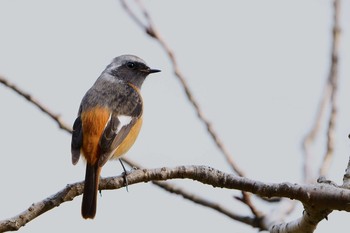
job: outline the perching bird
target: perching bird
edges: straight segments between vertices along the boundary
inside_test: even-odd
[[[142,124],[143,102],[140,89],[146,77],[152,73],[160,72],[160,70],[149,68],[143,60],[133,55],[122,55],[114,59],[106,68],[91,88],[86,93],[81,102],[78,114],[73,126],[73,131],[71,144],[72,162],[74,165],[78,162],[81,152],[86,161],[86,171],[83,198],[81,211],[83,218],[94,218],[96,213],[97,198],[97,194],[99,183],[99,178],[102,166],[110,159],[114,159],[118,158],[128,151],[135,141],[139,133]]]

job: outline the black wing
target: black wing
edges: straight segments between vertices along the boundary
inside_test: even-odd
[[[80,116],[78,116],[75,121],[73,125],[73,129],[72,136],[71,145],[72,163],[75,165],[79,160],[80,155],[80,151],[83,141],[82,122]]]
[[[130,116],[130,120],[127,122],[121,122],[116,114],[112,114],[110,119],[106,126],[106,127],[101,137],[100,142],[100,146],[101,154],[98,162],[101,167],[108,161],[113,154],[113,153],[123,141],[125,138],[129,133],[131,129],[135,124],[138,118]]]

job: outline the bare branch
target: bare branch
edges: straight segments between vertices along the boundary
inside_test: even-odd
[[[335,127],[337,112],[337,103],[336,99],[338,82],[338,60],[340,32],[339,18],[340,10],[340,0],[333,0],[333,28],[332,32],[333,38],[332,44],[331,61],[329,77],[328,79],[331,86],[331,96],[330,98],[331,112],[328,124],[327,139],[327,149],[322,162],[319,172],[320,176],[326,176],[330,166],[331,161],[333,157],[334,147]]]
[[[24,91],[19,88],[4,78],[5,77],[0,76],[0,83],[1,83],[5,86],[11,89],[21,96],[25,98],[25,99],[33,104],[55,121],[56,121],[60,128],[69,133],[73,132],[72,131],[72,129],[61,120],[59,115],[54,113],[38,101],[34,99],[31,95]]]
[[[147,21],[147,25],[142,22],[131,9],[125,0],[121,0],[121,3],[125,10],[130,16],[148,35],[157,40],[168,56],[172,64],[174,71],[175,75],[179,80],[190,103],[191,103],[195,110],[199,119],[203,122],[209,134],[219,149],[221,151],[232,168],[239,176],[244,176],[243,172],[238,166],[234,160],[232,156],[225,147],[209,121],[201,110],[197,100],[194,97],[186,81],[186,80],[179,67],[177,61],[173,52],[169,45],[168,45],[155,27],[151,18],[148,12],[145,8],[141,3],[141,1],[137,1],[137,2]]]
[[[345,173],[343,177],[343,187],[346,188],[350,189],[350,156],[349,159],[347,167],[345,171]]]
[[[303,216],[295,221],[273,225],[269,228],[269,232],[272,233],[301,233],[299,232],[308,233],[313,233],[315,230],[319,222],[323,220],[323,219],[327,219],[327,217],[331,212],[332,211],[326,209],[319,211],[321,210],[313,210],[309,207],[305,207],[305,209],[303,212]]]
[[[180,188],[175,186],[174,184],[170,184],[163,181],[152,181],[153,184],[166,191],[175,194],[179,195],[186,199],[195,203],[212,209],[217,211],[222,214],[223,214],[232,219],[249,225],[253,227],[260,228],[261,228],[261,218],[254,217],[242,216],[229,210],[226,208],[220,205],[202,197],[196,195]],[[136,169],[144,168],[140,165],[126,158],[122,158],[123,162]]]
[[[125,2],[127,1],[121,1],[121,3],[123,7],[129,15],[139,27],[147,29],[147,26],[143,24],[143,23],[129,7],[127,3]]]
[[[328,172],[333,155],[334,147],[334,143],[335,127],[337,112],[337,104],[336,100],[338,77],[338,60],[340,32],[339,18],[340,10],[340,0],[333,0],[333,24],[332,35],[331,58],[330,70],[324,90],[322,99],[321,99],[315,121],[313,126],[309,133],[305,137],[302,144],[304,151],[304,181],[309,182],[314,179],[312,178],[310,165],[311,163],[310,146],[315,140],[320,128],[324,115],[329,105],[330,113],[330,117],[328,122],[327,139],[327,148],[321,165],[319,171],[319,176],[325,176]]]
[[[263,213],[255,207],[251,200],[251,194],[246,192],[242,192],[242,197],[235,197],[236,200],[238,200],[247,205],[251,212],[252,213],[256,216],[256,219],[261,219],[263,215]],[[262,199],[262,200],[266,201],[263,199]]]
[[[304,156],[303,173],[304,181],[305,183],[309,183],[314,180],[314,178],[312,174],[312,170],[310,166],[312,165],[312,159],[310,149],[311,145],[313,144],[320,129],[322,121],[324,117],[325,112],[328,105],[327,105],[329,101],[331,93],[331,86],[329,82],[327,81],[324,89],[322,98],[319,104],[316,116],[313,127],[305,137],[302,143],[302,145]]]
[[[254,218],[247,217],[236,214],[228,210],[216,203],[211,202],[202,198],[189,193],[174,186],[169,184],[166,184],[155,181],[152,181],[155,185],[169,192],[177,194],[183,196],[183,197],[196,203],[213,209],[231,218],[241,222],[245,223],[254,227],[258,227],[258,221]],[[46,114],[48,115],[61,126],[60,128],[70,133],[72,132],[70,128],[63,122],[57,117],[47,108],[42,105],[31,96],[24,91],[18,88],[5,79],[0,76],[0,82],[14,91],[18,94],[26,98],[28,101],[36,106]],[[45,212],[51,209],[56,206],[47,206],[47,204],[45,208],[33,208],[37,211],[33,212],[30,206],[27,211],[25,211],[19,215],[21,221],[18,220],[14,221],[10,220],[5,224],[11,229],[17,230],[19,228],[17,226],[21,227],[26,223]],[[141,166],[134,162],[123,157],[123,161],[130,165],[132,167],[141,168]],[[50,196],[47,201],[52,203]],[[61,196],[60,192],[55,195]],[[71,189],[67,185],[67,189]],[[28,216],[24,218],[20,216]],[[46,200],[41,201],[46,203]],[[1,233],[1,226],[0,231]]]
[[[147,25],[142,22],[131,9],[125,0],[121,0],[121,3],[125,10],[136,23],[139,26],[145,31],[148,35],[157,40],[168,56],[172,64],[174,71],[175,77],[177,77],[181,84],[183,88],[187,98],[194,108],[196,112],[198,117],[204,124],[209,134],[218,148],[222,153],[226,160],[233,170],[240,176],[245,176],[243,171],[239,167],[234,160],[233,157],[226,148],[220,139],[218,135],[214,129],[211,124],[202,111],[197,101],[194,97],[187,83],[185,78],[180,69],[176,58],[174,53],[170,47],[163,38],[158,31],[155,26],[150,15],[140,0],[136,0],[136,1],[144,16],[147,21]],[[249,195],[242,193],[245,203],[251,210],[253,214],[258,214],[259,212],[253,204],[251,200]],[[261,216],[257,215],[255,216],[258,218]]]
[[[221,205],[217,203],[210,201],[199,196],[188,192],[173,185],[169,185],[168,183],[161,181],[152,181],[152,183],[159,187],[168,191],[168,192],[176,194],[182,196],[182,197],[195,203],[203,206],[208,207],[232,219],[251,226],[257,228],[262,229],[261,226],[260,219],[253,217],[244,216],[237,214]]]
[[[26,225],[26,224],[42,214],[56,207],[65,202],[73,200],[77,196],[82,194],[83,190],[83,182],[75,183],[74,184],[68,185],[63,189],[57,193],[39,202],[33,204],[27,209],[18,215],[8,219],[0,221],[0,232],[11,231],[16,231],[20,228]]]
[[[350,212],[350,190],[343,189],[330,185],[324,184],[302,185],[287,183],[265,183],[230,174],[205,166],[178,166],[180,167],[168,168],[165,167],[157,169],[139,169],[134,171],[127,175],[128,183],[130,185],[137,183],[173,179],[191,179],[215,187],[230,189],[236,189],[253,193],[261,196],[270,197],[276,196],[299,200],[304,204],[306,211],[302,218],[299,222],[307,222],[312,219],[312,224],[316,225],[315,220],[320,221],[332,210],[344,210]],[[0,232],[12,230],[16,230],[40,215],[67,201],[71,201],[77,196],[82,194],[83,190],[83,182],[80,182],[68,185],[64,189],[40,202],[32,204],[29,208],[20,214],[12,218],[0,221]],[[118,189],[124,186],[124,176],[118,176],[101,179],[99,190],[105,190]],[[276,230],[278,225],[274,226],[270,225],[264,229],[269,229]]]

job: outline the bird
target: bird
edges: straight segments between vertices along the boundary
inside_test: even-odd
[[[81,153],[86,161],[86,166],[84,186],[81,210],[82,217],[85,219],[92,219],[96,216],[97,200],[97,195],[101,170],[105,163],[111,159],[118,159],[128,151],[134,143],[141,129],[143,118],[143,100],[140,91],[142,85],[147,76],[161,71],[157,69],[152,69],[140,58],[134,55],[122,55],[113,59],[97,79],[93,85],[85,94],[80,104],[77,117],[74,122],[71,143],[71,152],[73,165],[78,163]]]

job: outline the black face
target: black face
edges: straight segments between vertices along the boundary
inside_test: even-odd
[[[157,69],[151,69],[146,65],[143,63],[133,61],[129,61],[122,65],[128,68],[130,70],[138,71],[143,73],[147,75],[151,73],[161,72]]]
[[[109,67],[107,72],[118,79],[123,80],[128,83],[130,83],[140,88],[145,79],[148,75],[152,73],[158,72],[161,70],[150,69],[145,63],[137,61],[129,60],[125,60],[122,64],[115,68]]]
[[[109,72],[111,75],[119,78],[126,79],[130,78],[134,76],[146,76],[150,73],[149,71],[151,70],[148,66],[143,63],[138,62],[134,61],[127,61],[124,63],[116,68],[110,69]]]
[[[155,69],[151,69],[145,64],[141,62],[135,61],[126,61],[120,66],[114,69],[110,69],[109,72],[112,75],[119,78],[126,79],[135,78],[135,76],[145,77],[150,74],[153,73],[160,72],[160,70]]]
[[[146,74],[148,74],[150,69],[150,68],[143,63],[132,61],[128,61],[126,62],[120,67],[118,68],[121,69],[125,68],[131,71],[142,72]]]
[[[143,60],[135,56],[131,55],[124,55],[117,57],[113,60],[111,64],[107,66],[104,72],[109,74],[115,77],[116,79],[121,80],[134,85],[140,88],[143,82],[148,75],[152,73],[160,72],[160,70],[154,69],[150,69]]]

